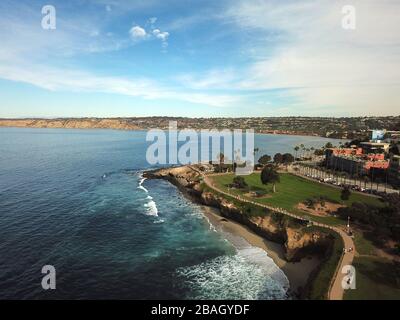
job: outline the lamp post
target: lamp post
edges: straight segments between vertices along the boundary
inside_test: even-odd
[[[350,235],[350,216],[348,216],[347,229],[348,234]]]

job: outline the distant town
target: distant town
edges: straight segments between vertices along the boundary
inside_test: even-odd
[[[267,134],[280,134],[295,135],[318,136],[330,138],[346,139],[350,141],[335,147],[331,145],[325,146],[324,150],[311,150],[311,159],[315,161],[315,156],[324,156],[324,167],[328,170],[340,171],[353,178],[357,177],[375,183],[389,184],[395,187],[400,187],[400,146],[399,142],[400,136],[400,116],[390,116],[386,117],[359,117],[345,118],[309,117],[271,117],[249,118],[196,118],[174,117],[142,117],[120,118],[81,118],[29,119],[0,119],[0,127],[64,128],[72,128],[87,129],[96,128],[126,130],[146,130],[154,128],[167,129],[170,121],[176,121],[179,129],[254,129],[256,133]],[[294,151],[295,157],[302,154],[310,156],[310,151],[299,146]],[[379,192],[379,184],[377,188]]]
[[[385,129],[389,131],[400,131],[400,116],[389,116],[385,117],[343,117],[339,118],[329,117],[267,117],[245,118],[197,118],[175,117],[134,117],[112,118],[65,118],[43,119],[32,118],[22,119],[0,119],[0,126],[19,127],[56,128],[104,128],[124,130],[145,130],[153,128],[167,129],[170,121],[177,121],[179,129],[189,128],[194,129],[254,129],[257,133],[274,134],[303,135],[319,136],[329,138],[350,139],[367,139],[371,130],[378,129]]]

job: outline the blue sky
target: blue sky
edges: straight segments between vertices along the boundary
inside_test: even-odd
[[[199,117],[276,116],[297,115],[320,116],[399,115],[400,69],[400,3],[395,0],[332,1],[224,0],[220,1],[196,0],[167,0],[125,1],[121,0],[17,1],[1,0],[0,8],[0,117],[68,117],[96,116],[101,117],[162,115]],[[352,4],[356,10],[356,30],[344,30],[341,25],[343,5]],[[43,5],[56,7],[56,30],[44,30],[41,25]]]

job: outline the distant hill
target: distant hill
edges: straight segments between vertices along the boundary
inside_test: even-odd
[[[259,133],[287,134],[306,135],[312,135],[335,138],[353,139],[368,136],[368,130],[377,129],[400,130],[400,116],[391,116],[387,117],[346,117],[339,118],[317,117],[269,117],[247,118],[195,118],[173,117],[139,117],[117,118],[73,118],[39,119],[32,118],[28,119],[0,119],[0,127],[60,128],[68,128],[91,129],[97,128],[106,129],[131,130],[147,130],[153,128],[167,129],[170,121],[177,121],[179,129],[187,128],[196,129],[253,129]]]

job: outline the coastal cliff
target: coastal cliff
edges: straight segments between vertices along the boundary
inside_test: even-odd
[[[104,129],[127,130],[140,130],[141,128],[135,124],[127,122],[123,119],[111,119],[83,118],[81,119],[0,119],[0,127],[8,127],[31,128],[54,128],[77,129]]]
[[[302,221],[284,215],[279,213],[274,213],[265,211],[260,215],[251,212],[251,208],[243,206],[233,199],[228,199],[224,196],[205,187],[201,178],[201,169],[190,166],[184,166],[180,167],[170,168],[146,172],[145,177],[153,179],[165,179],[175,185],[188,196],[198,203],[219,209],[221,216],[234,220],[247,227],[257,234],[268,240],[284,245],[285,251],[285,259],[289,262],[293,262],[298,261],[308,255],[315,254],[323,256],[327,252],[329,252],[333,242],[331,235],[318,228],[307,228]]]

